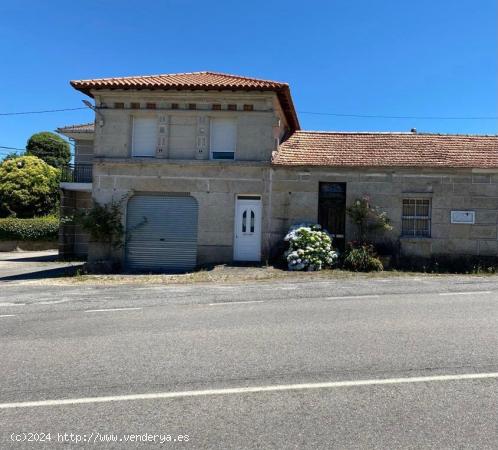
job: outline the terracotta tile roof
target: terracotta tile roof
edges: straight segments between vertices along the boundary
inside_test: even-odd
[[[277,93],[280,102],[292,129],[299,129],[299,124],[290,93],[289,85],[286,83],[208,71],[199,72],[137,76],[76,80],[70,82],[73,87],[89,96],[93,97],[91,90],[101,89],[166,90],[170,89],[181,90],[222,90],[273,91]]]
[[[66,133],[93,133],[95,128],[93,121],[92,123],[78,124],[70,125],[62,127],[56,129],[56,131],[63,134]]]
[[[321,132],[309,131],[296,131],[280,147],[273,157],[273,164],[281,166],[377,167],[481,168],[498,168],[498,136],[470,135],[458,135],[402,133]]]

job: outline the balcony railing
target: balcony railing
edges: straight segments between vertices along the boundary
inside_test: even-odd
[[[92,183],[92,164],[69,164],[69,165],[62,167],[61,182],[87,183]]]

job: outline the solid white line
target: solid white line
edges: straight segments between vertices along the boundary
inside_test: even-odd
[[[25,408],[44,406],[75,405],[79,404],[102,403],[124,401],[167,399],[190,397],[197,397],[218,395],[239,394],[269,392],[290,391],[307,390],[361,386],[384,385],[432,382],[489,379],[498,378],[498,372],[493,373],[478,373],[401,378],[358,380],[347,381],[312,383],[247,387],[214,389],[190,391],[169,392],[165,392],[145,394],[136,394],[116,396],[109,396],[35,401],[4,403],[0,403],[0,409]]]
[[[227,305],[245,304],[258,303],[262,303],[265,301],[261,300],[255,300],[253,301],[248,301],[230,302],[225,302],[211,303],[207,304],[210,306]]]
[[[23,303],[16,303],[6,302],[2,302],[4,303],[0,303],[0,306],[24,306],[27,304]]]
[[[360,295],[356,296],[345,296],[329,297],[325,297],[322,299],[329,300],[350,299],[354,299],[373,298],[377,298],[380,296],[378,295]]]
[[[465,291],[463,292],[449,292],[439,293],[440,296],[444,296],[461,295],[465,295],[484,294],[490,294],[493,292],[491,291]]]
[[[144,308],[138,307],[128,307],[126,308],[116,308],[100,309],[86,310],[85,313],[105,312],[120,311],[138,310],[142,310]]]
[[[12,314],[3,314],[5,315],[0,315],[0,318],[5,317],[13,317],[16,315]]]

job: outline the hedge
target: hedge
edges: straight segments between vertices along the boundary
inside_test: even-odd
[[[0,240],[40,241],[52,241],[58,239],[59,221],[58,217],[54,216],[44,216],[46,217],[34,218],[16,218],[12,217],[0,219]]]

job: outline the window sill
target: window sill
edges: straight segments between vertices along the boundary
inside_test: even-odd
[[[432,239],[432,237],[428,236],[400,236],[400,241],[404,241],[407,242],[412,241],[416,242],[425,241],[431,241]]]

